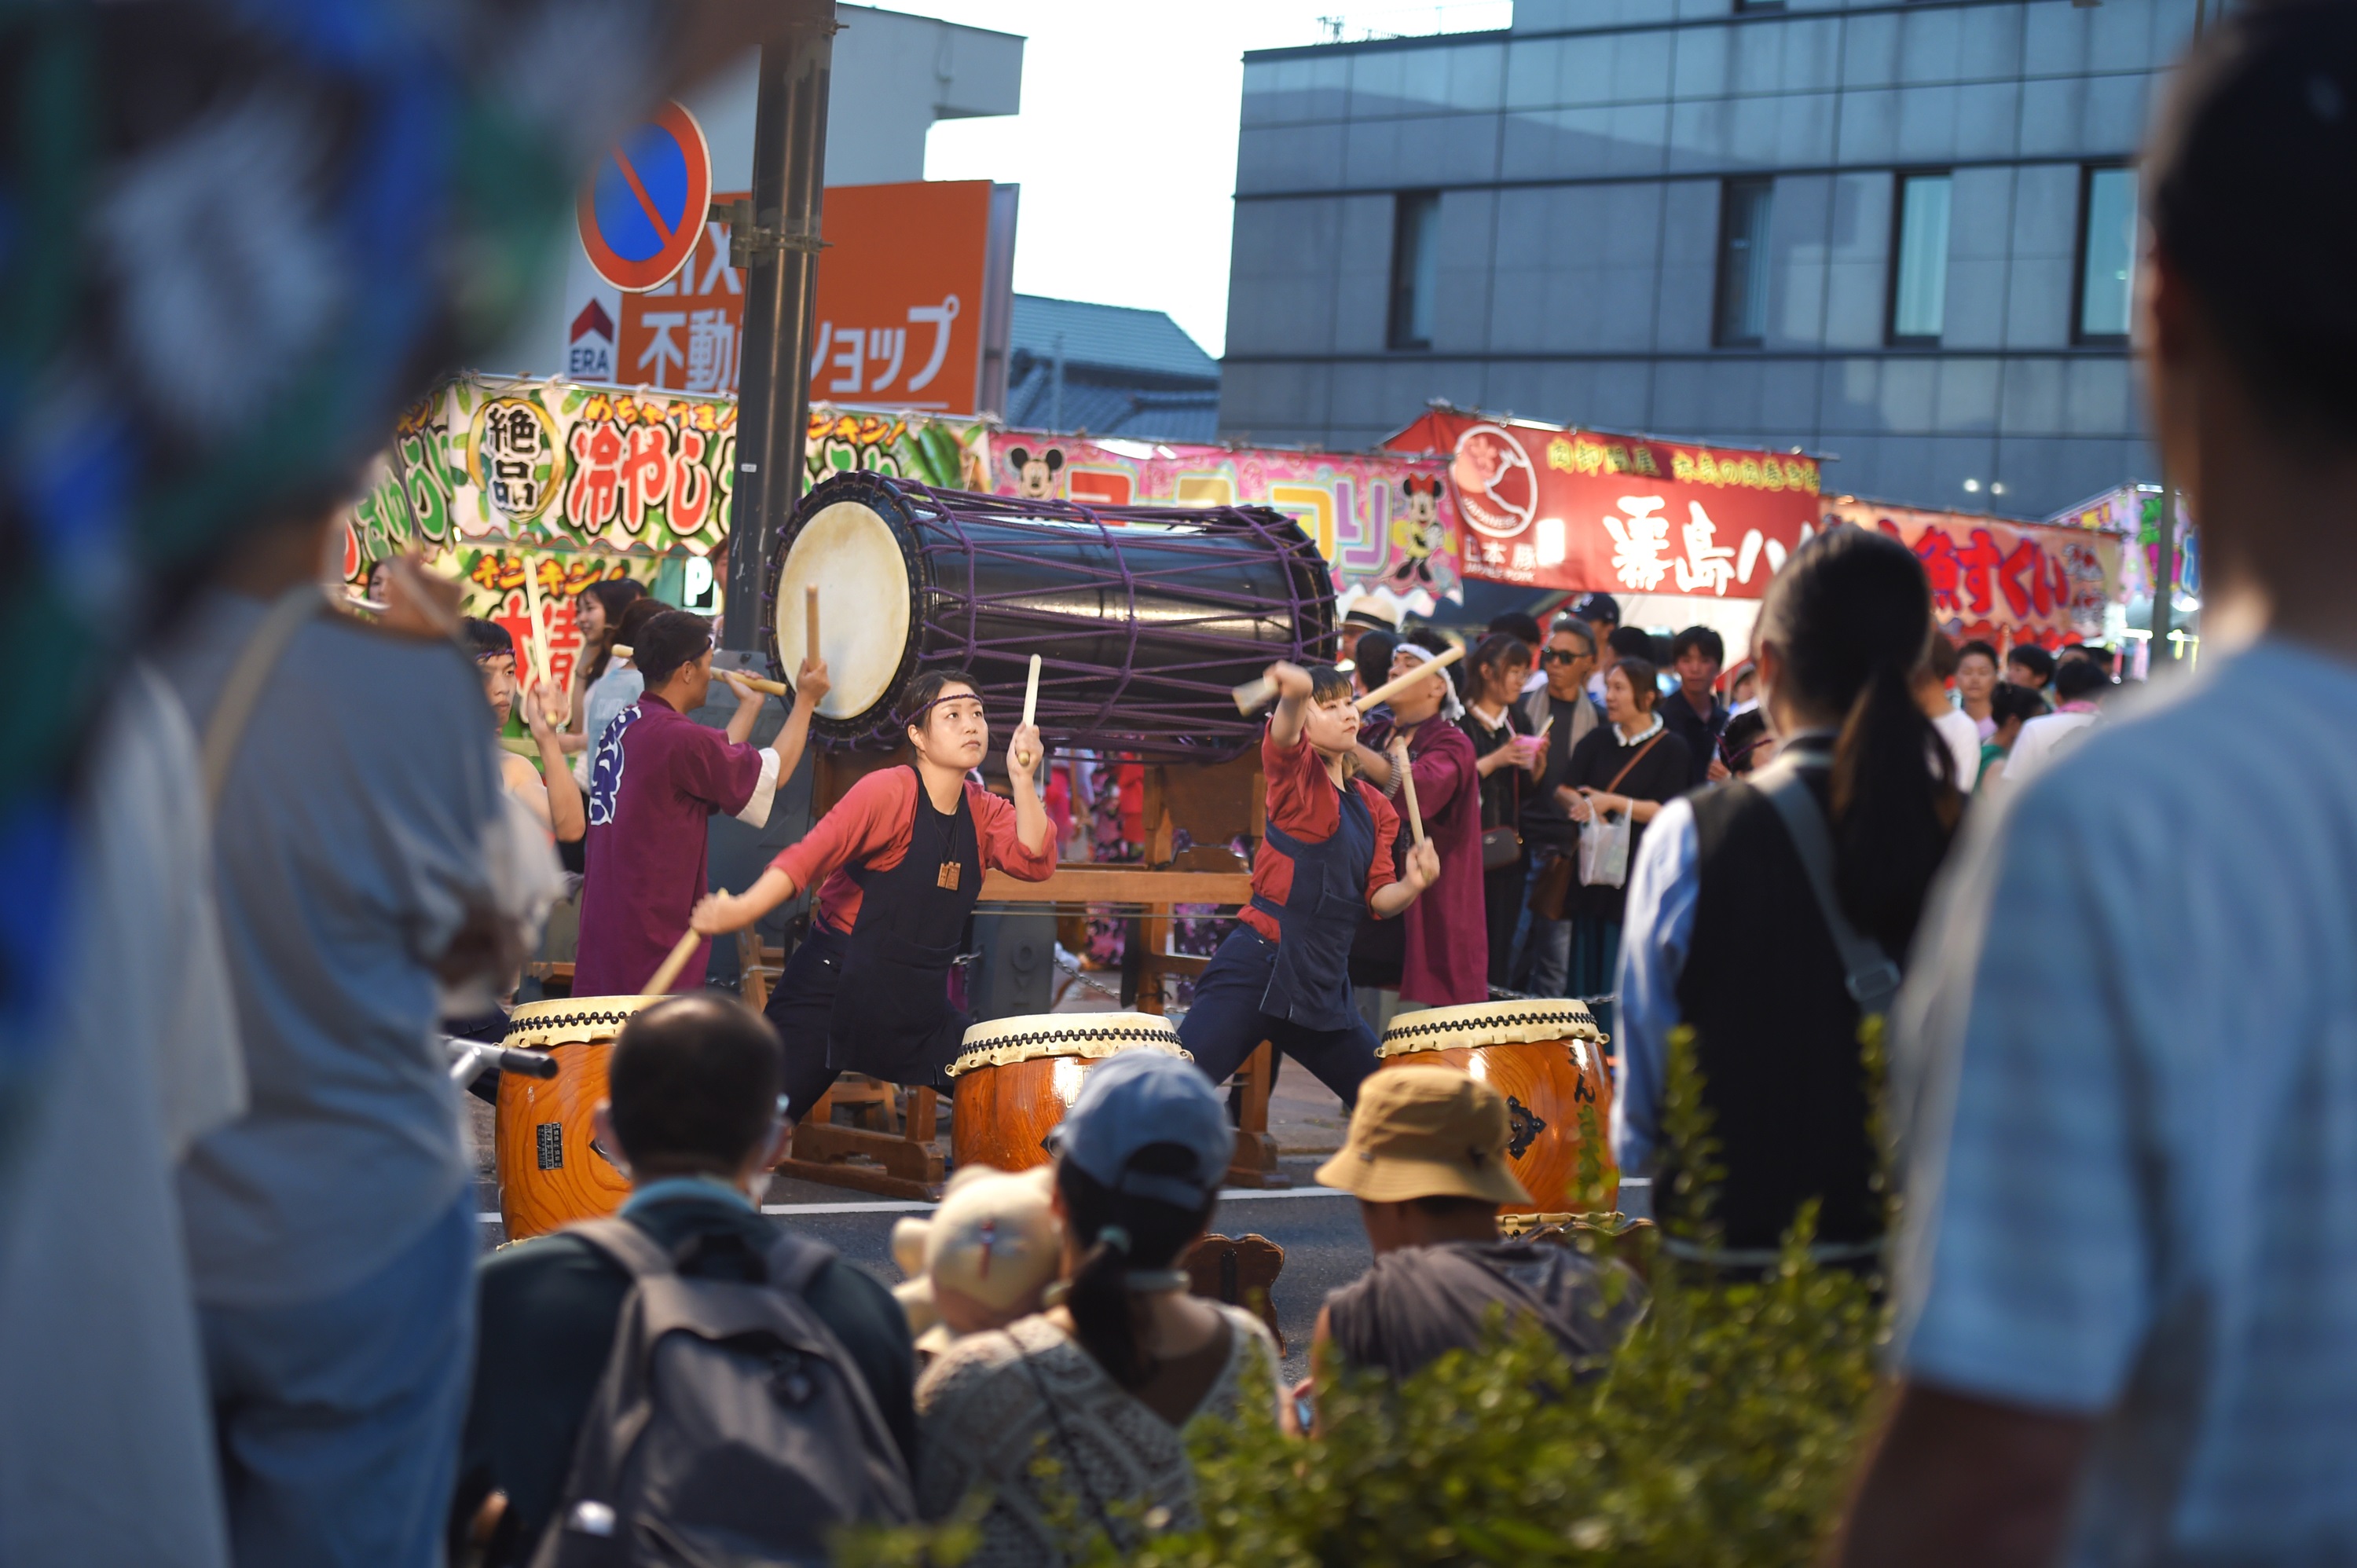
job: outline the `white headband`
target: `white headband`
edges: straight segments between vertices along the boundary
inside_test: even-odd
[[[1453,682],[1443,673],[1444,696],[1439,715],[1454,723],[1463,717],[1465,710]],[[1396,648],[1394,657],[1401,653],[1410,654],[1420,663],[1429,663],[1438,656],[1419,645],[1403,641]]]

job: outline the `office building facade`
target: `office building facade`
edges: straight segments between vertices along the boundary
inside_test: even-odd
[[[1912,504],[2040,516],[2112,484],[2158,477],[2141,430],[2128,338],[2137,211],[2135,156],[2169,69],[2191,35],[2196,0],[1910,0],[1843,5],[1809,0],[1517,0],[1508,30],[1263,50],[1246,57],[1221,430],[1230,436],[1364,446],[1407,421],[1430,399],[1566,423],[1815,452],[1831,457],[1829,487]]]

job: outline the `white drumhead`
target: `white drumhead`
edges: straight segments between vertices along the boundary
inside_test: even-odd
[[[1601,1042],[1603,1038],[1586,1005],[1577,1000],[1529,998],[1419,1010],[1397,1015],[1385,1034],[1377,1054],[1386,1058],[1422,1051],[1577,1038]]]
[[[1176,1027],[1164,1016],[1134,1013],[1016,1015],[970,1026],[964,1036],[961,1053],[947,1070],[952,1077],[986,1066],[1003,1066],[1039,1058],[1100,1058],[1133,1049],[1152,1049],[1192,1060],[1181,1047]]]
[[[911,588],[899,538],[884,518],[865,503],[845,499],[829,505],[812,517],[797,535],[780,575],[776,600],[776,632],[780,659],[789,682],[806,653],[805,587],[814,583],[820,590],[821,653],[828,666],[831,689],[816,711],[824,717],[846,719],[866,711],[889,693],[893,679],[909,648]]]

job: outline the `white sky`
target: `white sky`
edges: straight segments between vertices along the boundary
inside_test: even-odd
[[[1018,292],[1165,310],[1215,358],[1223,349],[1243,52],[1321,41],[1321,15],[1374,16],[1396,7],[1398,0],[1353,6],[1340,0],[1193,0],[1181,6],[1139,0],[879,0],[890,9],[1026,36],[1022,111],[1015,116],[940,122],[930,134],[925,176],[931,179],[991,179],[1022,186],[1014,284]],[[1431,31],[1427,5],[1423,27],[1395,20],[1391,31]]]

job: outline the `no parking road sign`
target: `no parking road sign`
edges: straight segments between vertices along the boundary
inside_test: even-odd
[[[577,200],[577,221],[583,250],[599,275],[625,292],[643,292],[666,283],[687,263],[705,230],[711,195],[711,160],[702,129],[688,110],[673,101],[623,137],[598,164]]]

